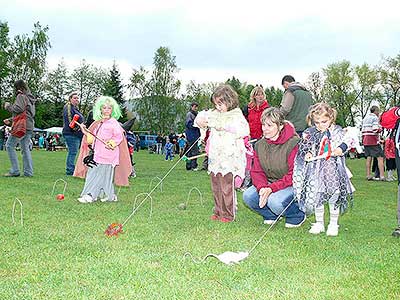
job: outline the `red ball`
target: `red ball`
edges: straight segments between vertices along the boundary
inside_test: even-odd
[[[57,194],[56,198],[59,202],[60,201],[64,200],[64,194]]]

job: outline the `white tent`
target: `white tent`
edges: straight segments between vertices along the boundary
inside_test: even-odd
[[[64,128],[60,127],[53,127],[49,128],[43,130],[49,133],[56,133],[61,135],[62,133],[62,129]]]

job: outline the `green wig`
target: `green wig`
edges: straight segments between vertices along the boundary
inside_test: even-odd
[[[97,121],[102,119],[102,110],[101,112],[102,106],[106,104],[111,106],[112,108],[112,112],[111,117],[117,120],[121,117],[122,113],[120,108],[118,104],[112,97],[106,96],[101,96],[100,95],[94,104],[93,109],[93,119]]]

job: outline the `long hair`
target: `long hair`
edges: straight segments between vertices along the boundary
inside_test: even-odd
[[[256,104],[256,102],[255,97],[260,94],[262,94],[265,101],[266,95],[262,85],[258,85],[258,83],[253,89],[250,94],[250,100],[255,106]]]
[[[101,108],[106,104],[111,106],[112,108],[112,112],[111,117],[117,120],[121,117],[122,113],[120,108],[118,104],[112,97],[106,96],[99,96],[94,104],[93,109],[93,119],[97,121],[102,119],[103,118]]]

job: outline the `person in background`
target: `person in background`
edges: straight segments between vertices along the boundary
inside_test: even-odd
[[[372,106],[370,109],[370,114],[366,115],[362,122],[362,136],[364,148],[366,158],[366,180],[372,180],[375,178],[371,174],[371,165],[372,159],[376,157],[378,161],[379,177],[375,179],[382,181],[385,181],[384,170],[384,154],[380,142],[380,133],[382,129],[379,122],[379,115],[380,111],[378,106]]]
[[[75,114],[79,116],[78,122],[82,124],[84,122],[84,118],[82,114],[78,109],[78,105],[80,100],[77,92],[72,92],[68,98],[68,102],[64,105],[63,112],[63,128],[62,133],[66,143],[68,152],[66,162],[66,175],[73,175],[75,167],[75,160],[79,150],[83,134],[80,129],[77,125],[72,128],[69,126]]]
[[[251,140],[259,140],[263,135],[262,131],[261,116],[264,110],[269,107],[268,100],[267,102],[265,92],[262,85],[256,85],[251,92],[250,97],[250,101],[243,110],[243,112],[249,124],[250,132],[250,136]]]
[[[285,75],[282,79],[282,85],[285,90],[280,107],[281,110],[286,120],[291,122],[295,128],[298,135],[301,136],[301,134],[308,126],[306,119],[309,109],[313,102],[312,95],[303,85],[295,81],[294,77],[290,75]]]
[[[166,162],[168,160],[172,161],[173,159],[173,150],[174,146],[169,139],[169,137],[166,137],[166,143],[164,147],[165,158]]]
[[[191,105],[191,110],[187,113],[185,123],[185,132],[187,143],[186,149],[189,149],[186,154],[187,157],[197,156],[199,153],[198,141],[200,137],[200,129],[193,126],[195,117],[196,119],[198,108],[198,103],[194,102]],[[189,170],[197,171],[198,164],[197,159],[194,159],[186,161],[186,170],[191,171]]]
[[[23,137],[19,138],[10,134],[6,143],[6,147],[11,165],[10,170],[3,176],[8,177],[16,177],[20,176],[20,172],[17,154],[15,149],[18,143],[20,145],[23,158],[23,171],[25,177],[33,177],[33,163],[31,153],[29,149],[34,127],[35,105],[36,100],[29,91],[29,90],[26,84],[23,80],[18,80],[14,83],[14,87],[16,98],[14,104],[7,102],[4,103],[4,109],[12,113],[13,117],[26,111],[26,132]],[[12,125],[10,120],[5,120],[6,125]]]

